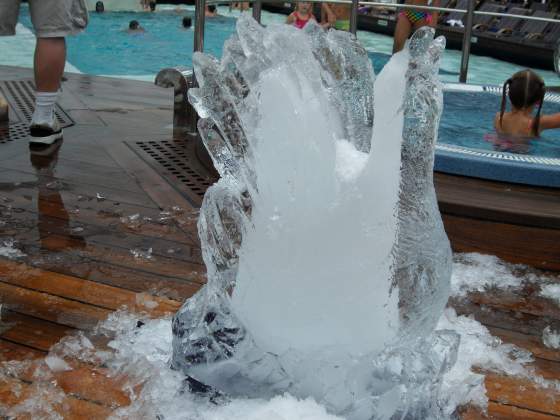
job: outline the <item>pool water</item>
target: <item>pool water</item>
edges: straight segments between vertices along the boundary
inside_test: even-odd
[[[444,110],[441,118],[438,142],[465,147],[473,149],[501,151],[545,157],[560,158],[560,135],[559,130],[553,130],[545,131],[539,138],[513,141],[503,141],[494,134],[493,122],[495,114],[501,109],[501,96],[494,93],[480,92],[452,92],[444,92]],[[543,105],[542,114],[560,112],[560,103],[545,101]]]
[[[161,5],[156,13],[143,13],[109,12],[102,14],[91,13],[88,29],[81,36],[68,38],[69,49],[68,62],[82,72],[95,75],[127,76],[152,81],[156,73],[163,67],[181,65],[190,66],[194,35],[193,29],[185,30],[181,28],[182,16],[190,16],[194,20],[194,7]],[[513,64],[486,57],[471,55],[469,63],[469,83],[486,84],[500,84],[509,76],[522,68]],[[214,18],[206,18],[204,51],[220,57],[223,43],[233,32],[238,11],[231,11],[225,6],[219,6],[218,10],[221,16]],[[391,56],[393,37],[358,30],[358,38],[370,54],[376,73],[378,73]],[[459,79],[460,51],[446,50],[441,62],[440,76],[444,82],[455,82]],[[129,21],[136,19],[147,31],[143,34],[131,35],[126,33]],[[263,11],[262,20],[264,24],[285,22],[285,16]],[[559,80],[554,72],[538,70],[548,84],[558,84]],[[22,7],[22,24],[31,29],[28,7]],[[5,54],[1,61],[9,61],[9,54]]]

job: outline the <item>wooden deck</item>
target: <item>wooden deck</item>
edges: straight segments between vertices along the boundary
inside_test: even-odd
[[[171,100],[172,93],[146,83],[71,75],[66,83],[61,105],[77,124],[65,130],[65,139],[60,149],[50,156],[33,155],[24,139],[0,144],[0,222],[0,242],[11,237],[26,255],[16,260],[0,257],[0,301],[2,305],[0,328],[0,361],[33,360],[25,370],[0,375],[0,406],[14,407],[33,391],[37,380],[32,374],[52,346],[64,337],[80,330],[90,334],[93,326],[113,311],[123,307],[157,317],[173,312],[204,283],[205,277],[196,230],[197,208],[177,189],[171,185],[125,143],[133,141],[173,141]],[[535,368],[545,379],[560,379],[560,352],[544,348],[540,336],[545,325],[560,327],[560,307],[538,296],[538,288],[527,285],[522,295],[472,295],[469,303],[453,302],[460,313],[474,313],[498,337],[532,351],[536,357]],[[67,419],[104,419],[116,409],[131,403],[122,386],[122,378],[109,376],[107,368],[94,362],[69,360],[72,370],[56,373],[54,387],[65,392],[56,410]],[[560,418],[560,394],[552,389],[544,389],[525,379],[487,373],[486,382],[490,403],[488,416],[466,407],[463,419],[489,418],[550,420]],[[452,187],[464,180],[439,175],[436,180],[445,205],[446,229],[467,229],[469,223],[454,223],[454,217],[466,218],[464,209],[452,207],[459,201]],[[31,71],[0,66],[0,81],[31,78]],[[487,200],[476,191],[476,184],[461,184],[461,195]],[[145,251],[152,248],[152,259],[136,258],[130,250]],[[99,337],[91,336],[96,345],[104,346]],[[472,198],[471,208],[478,205]]]

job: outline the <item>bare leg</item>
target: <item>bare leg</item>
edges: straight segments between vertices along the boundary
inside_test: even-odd
[[[63,75],[66,58],[66,47],[65,38],[38,38],[35,53],[34,62],[35,78],[36,88],[38,92],[56,92],[60,87],[60,83]]]
[[[411,33],[412,27],[408,18],[399,15],[398,17],[397,24],[395,29],[394,36],[393,54],[403,49],[406,41],[410,34]]]
[[[8,121],[8,104],[4,97],[3,97],[1,93],[0,94],[0,122],[7,121]]]

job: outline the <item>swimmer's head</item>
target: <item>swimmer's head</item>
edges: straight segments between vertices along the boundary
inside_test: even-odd
[[[138,30],[140,27],[140,25],[138,21],[136,20],[131,20],[129,24],[129,30]]]
[[[149,4],[150,9],[153,13],[156,9],[156,1],[150,1]]]
[[[104,3],[101,1],[97,1],[95,5],[95,11],[98,13],[103,13],[105,9],[104,8]]]
[[[192,25],[192,21],[190,17],[183,17],[182,22],[182,26],[185,28],[190,28]]]
[[[296,6],[296,10],[298,13],[307,14],[311,12],[312,4],[313,3],[307,2],[298,2]]]
[[[214,5],[209,5],[208,7],[208,11],[211,13],[215,13],[216,11],[216,6]]]
[[[516,73],[504,83],[503,88],[501,109],[500,124],[502,123],[502,119],[506,108],[506,93],[513,107],[519,110],[527,109],[538,105],[538,110],[533,122],[532,130],[536,136],[538,133],[540,115],[546,90],[544,80],[538,74],[531,70],[527,69]]]

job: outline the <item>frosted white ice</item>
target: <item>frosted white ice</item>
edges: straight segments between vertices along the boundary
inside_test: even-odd
[[[299,400],[287,394],[275,397],[269,400],[242,398],[225,401],[218,406],[185,391],[184,377],[181,373],[171,370],[168,365],[172,347],[171,323],[170,319],[151,320],[141,319],[134,315],[123,312],[118,312],[111,315],[109,319],[98,327],[97,331],[116,335],[109,345],[116,352],[105,359],[105,363],[116,373],[125,372],[129,378],[129,386],[138,383],[144,383],[142,390],[133,400],[131,406],[117,410],[113,419],[146,418],[164,418],[168,420],[286,420],[341,420],[341,418],[327,413],[326,409],[310,399]],[[142,326],[138,328],[138,321],[142,322]]]
[[[514,376],[528,376],[529,374],[524,365],[533,361],[531,354],[520,349],[510,344],[505,344],[498,338],[491,335],[487,328],[471,317],[458,316],[453,308],[447,308],[438,323],[437,329],[446,330],[452,330],[459,334],[461,338],[458,352],[457,361],[450,371],[444,375],[443,390],[449,409],[470,403],[486,408],[487,400],[483,374],[473,372],[472,368],[477,367]],[[488,271],[487,273],[498,274],[499,272]]]
[[[60,372],[64,371],[73,370],[72,369],[62,358],[55,356],[48,356],[45,358],[45,362],[49,368],[52,372]]]
[[[546,284],[541,287],[540,295],[553,301],[558,305],[560,305],[560,284]]]
[[[542,337],[543,343],[546,347],[553,349],[560,349],[560,331],[556,331],[554,330],[549,326],[547,326],[543,331]]]
[[[340,180],[350,182],[357,178],[366,165],[369,155],[367,153],[357,150],[353,144],[345,140],[338,140],[336,143],[336,159],[335,168],[337,176]]]
[[[6,240],[0,241],[0,256],[6,257],[9,259],[15,259],[20,258],[27,255],[17,248],[13,239],[8,239]]]
[[[453,264],[453,270],[451,279],[452,291],[452,296],[465,296],[469,291],[483,292],[492,288],[505,289],[509,288],[516,289],[520,287],[523,281],[528,279],[514,273],[514,265],[506,263],[494,256],[475,253],[457,254]]]
[[[78,360],[108,367],[111,377],[124,372],[129,379],[122,389],[131,394],[132,405],[117,410],[112,414],[112,419],[151,419],[159,417],[169,420],[342,420],[347,416],[336,416],[328,412],[326,408],[313,400],[297,398],[289,394],[282,394],[268,399],[242,398],[223,399],[216,405],[185,390],[183,374],[169,368],[168,361],[171,356],[172,348],[171,319],[152,320],[143,318],[135,314],[120,311],[112,314],[95,329],[96,333],[112,336],[110,352],[95,348],[90,340],[80,333],[65,338],[51,349],[46,363],[35,375],[36,380],[29,396],[18,405],[5,412],[6,415],[31,414],[50,419],[58,418],[52,407],[64,398],[64,392],[53,390],[50,384],[52,378],[50,365],[56,369],[68,365],[67,360]],[[461,335],[457,364],[445,375],[442,385],[442,401],[445,405],[445,413],[452,413],[458,405],[473,403],[484,408],[487,400],[482,375],[471,370],[474,366],[508,374],[531,375],[522,367],[530,359],[526,353],[520,352],[511,346],[502,344],[499,339],[490,336],[486,328],[471,318],[456,315],[453,310],[447,309],[438,323],[438,329],[452,329]],[[29,362],[4,362],[0,367],[0,378],[27,369]],[[142,383],[142,387],[135,388],[139,393],[134,392],[134,385]]]
[[[396,241],[397,217],[396,213],[400,178],[400,153],[402,141],[402,113],[407,57],[402,55],[390,62],[375,83],[376,96],[386,97],[390,85],[394,101],[379,102],[375,110],[374,139],[378,139],[359,177],[349,189],[343,188],[336,174],[336,133],[343,132],[339,120],[331,117],[336,112],[317,86],[317,79],[305,71],[308,62],[302,57],[301,64],[289,62],[262,75],[255,89],[261,116],[256,128],[257,143],[253,149],[257,193],[252,194],[251,226],[246,230],[240,255],[239,269],[232,298],[232,308],[261,349],[280,355],[289,349],[311,353],[330,347],[357,356],[382,349],[396,334],[398,322],[398,297],[396,291],[390,293],[393,263],[391,253]],[[300,36],[303,46],[309,51],[308,38]]]

